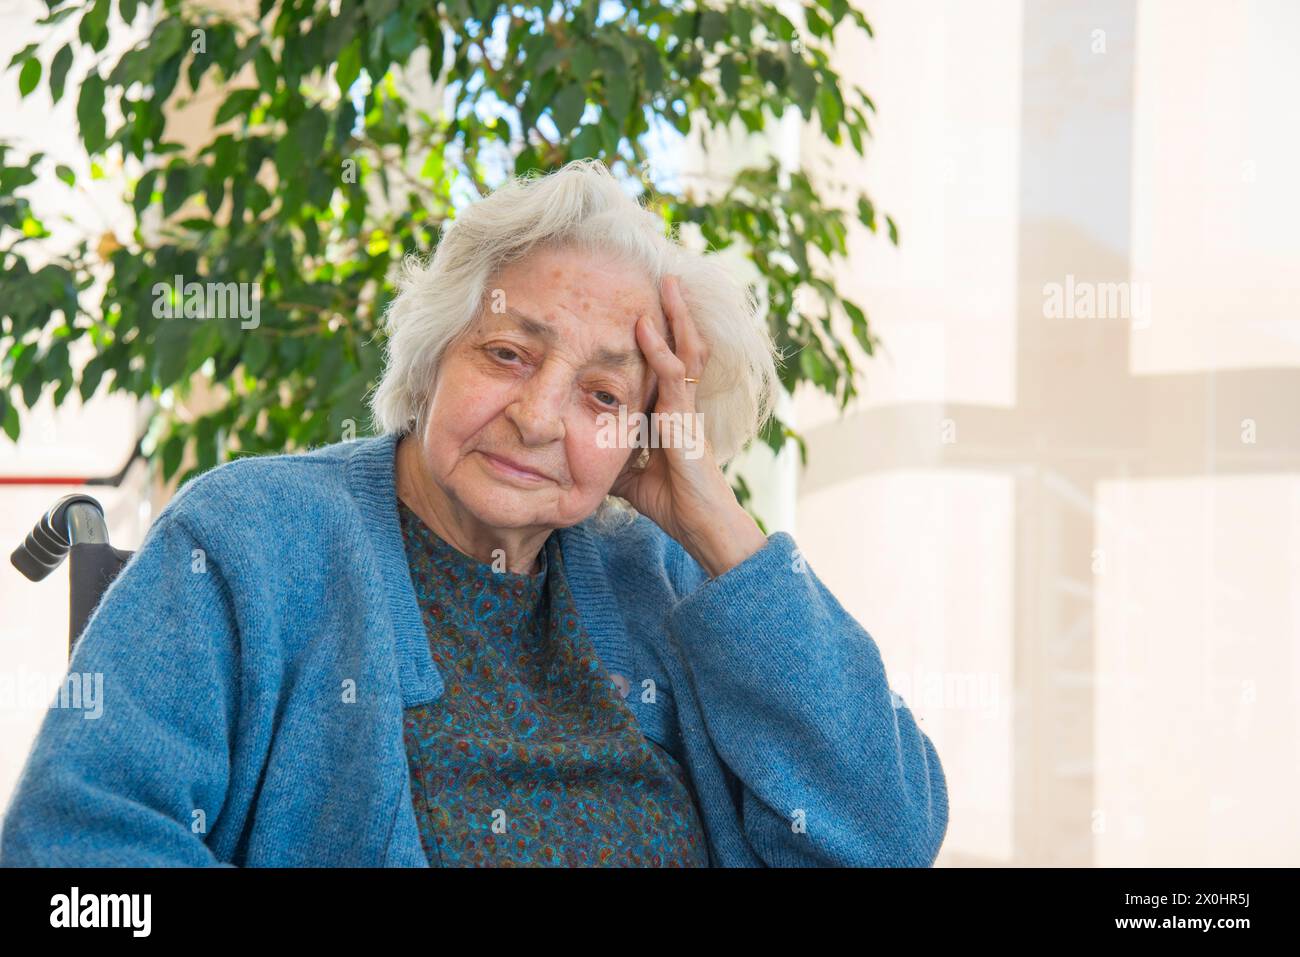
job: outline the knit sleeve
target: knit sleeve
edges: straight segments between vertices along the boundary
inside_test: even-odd
[[[0,834],[0,866],[231,866],[215,858],[205,839],[220,816],[226,794],[239,686],[234,666],[237,635],[227,587],[203,546],[172,512],[163,511],[140,547],[106,592],[76,646],[65,685],[81,687],[80,707],[65,707],[77,698],[65,693],[45,715],[8,807]]]
[[[743,786],[739,809],[745,833],[757,856],[770,866],[932,866],[948,828],[947,783],[932,741],[921,731],[906,704],[890,688],[877,644],[818,579],[787,533],[775,532],[758,552],[714,580],[685,552],[678,572],[681,598],[670,612],[670,629],[677,640],[710,737],[723,761]]]

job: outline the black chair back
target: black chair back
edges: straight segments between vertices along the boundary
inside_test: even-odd
[[[130,558],[133,552],[116,549],[110,545],[102,505],[90,495],[75,493],[60,499],[37,523],[25,540],[11,555],[11,563],[31,581],[42,581],[69,556],[70,582],[69,659],[85,626],[103,594]]]

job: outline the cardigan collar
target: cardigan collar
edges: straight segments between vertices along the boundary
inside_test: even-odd
[[[352,440],[346,462],[348,486],[365,520],[385,589],[385,598],[393,627],[404,707],[413,707],[441,697],[445,686],[434,662],[410,572],[397,511],[395,452],[399,436],[391,434]],[[605,570],[598,536],[590,518],[574,526],[558,529],[567,580],[583,623],[608,672],[630,676],[630,657],[626,633]]]

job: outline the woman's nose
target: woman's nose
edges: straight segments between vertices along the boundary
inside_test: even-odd
[[[507,408],[507,415],[519,430],[523,443],[530,446],[543,445],[565,438],[564,417],[571,394],[571,386],[561,369],[549,370],[544,368],[539,370],[523,383],[516,399]]]

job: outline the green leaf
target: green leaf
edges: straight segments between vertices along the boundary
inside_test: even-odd
[[[794,54],[789,61],[790,82],[795,94],[796,101],[805,116],[810,116],[818,90],[817,77],[800,56]]]
[[[157,170],[148,170],[142,176],[140,181],[136,184],[132,200],[132,206],[137,216],[141,215],[152,199],[153,186],[157,175]]]
[[[160,20],[154,30],[146,49],[153,65],[157,66],[172,58],[175,53],[180,52],[191,36],[183,21],[174,17],[169,17]],[[208,55],[212,55],[212,47],[210,46]]]
[[[19,76],[19,87],[20,97],[24,98],[35,89],[39,82],[42,72],[42,64],[33,56],[25,62]]]
[[[254,68],[257,79],[262,89],[272,90],[276,87],[277,78],[276,65],[270,50],[265,46],[260,46],[254,57]]]
[[[215,116],[215,124],[219,125],[237,116],[249,113],[261,94],[261,90],[256,88],[232,91],[222,105]]]
[[[685,135],[690,132],[691,124],[691,117],[689,111],[678,112],[675,110],[669,113],[667,117],[681,135]]]
[[[34,367],[28,371],[21,384],[23,402],[29,410],[34,407],[46,385],[47,381],[41,369]]]
[[[340,94],[346,96],[359,76],[361,67],[361,40],[357,39],[345,46],[340,54],[336,70],[336,78],[339,88]]]
[[[367,18],[372,26],[376,26],[384,21],[399,6],[399,0],[364,0],[364,6]]]
[[[715,10],[706,10],[702,15],[700,21],[700,37],[707,47],[711,47],[722,39],[727,29],[727,20],[723,13]]]
[[[164,216],[169,216],[176,211],[190,194],[188,169],[183,164],[169,168],[166,174],[163,202]]]
[[[197,327],[198,320],[177,317],[162,320],[154,340],[154,382],[163,389],[174,385],[180,378],[184,369],[191,338]],[[183,290],[178,299],[176,307],[178,311],[184,310]]]
[[[87,362],[82,371],[78,391],[83,401],[89,400],[97,390],[105,372],[105,359],[102,354],[94,356]]]
[[[19,64],[24,62],[33,56],[39,48],[39,44],[35,43],[29,43],[13,56],[9,64],[10,69]]]
[[[161,461],[164,481],[168,480],[178,471],[184,452],[185,443],[183,435],[173,432],[163,444],[161,452]]]
[[[567,137],[568,133],[576,126],[585,108],[585,93],[581,84],[575,82],[569,84],[560,91],[552,102],[551,107],[552,117],[561,134]]]
[[[569,159],[597,157],[601,148],[602,136],[599,126],[589,124],[582,127],[578,134],[570,143],[568,155]]]
[[[874,205],[866,196],[860,196],[857,203],[859,221],[874,233],[877,229]]]
[[[103,79],[93,70],[83,82],[78,100],[77,113],[81,136],[87,152],[93,154],[99,152],[105,143],[105,114],[104,109],[105,87]]]
[[[64,93],[66,77],[73,59],[72,50],[70,44],[64,44],[56,54],[52,62],[49,75],[49,83],[53,102],[57,103]]]
[[[223,325],[235,325],[234,320],[227,318],[211,317],[200,322],[198,328],[192,337],[186,353],[186,360],[182,375],[195,372],[208,358],[214,357],[220,349]]]
[[[855,150],[859,155],[863,155],[863,144],[860,131],[857,125],[849,125],[847,129],[850,140]]]
[[[320,108],[312,106],[298,121],[294,129],[300,152],[309,161],[314,161],[320,154],[324,146],[327,127],[327,118]]]
[[[741,49],[750,46],[753,27],[753,14],[747,7],[741,4],[733,4],[729,12],[731,27]]]
[[[94,0],[93,5],[80,21],[78,31],[79,38],[97,52],[102,50],[106,44],[108,35],[107,20],[110,9],[110,0]]]
[[[868,321],[866,315],[861,308],[848,300],[842,300],[842,306],[850,318],[853,334],[868,356],[874,354],[875,343],[870,335]]]
[[[843,114],[843,105],[835,88],[831,83],[825,83],[820,87],[817,97],[817,107],[822,128],[832,142],[837,143],[841,141],[838,130]]]
[[[129,50],[122,57],[108,76],[108,84],[118,86],[129,86],[134,83],[149,83],[154,74],[156,60],[154,47]]]
[[[412,51],[419,45],[420,37],[416,30],[413,19],[408,11],[400,11],[392,14],[385,20],[383,27],[385,47],[397,62],[404,63],[409,57]]]
[[[522,176],[532,171],[540,168],[541,160],[535,148],[530,145],[524,147],[516,157],[515,162],[515,175]]]
[[[270,346],[267,340],[267,336],[254,330],[247,335],[246,342],[242,355],[245,370],[249,375],[258,376],[270,357]]]
[[[809,7],[805,7],[804,12],[804,16],[805,22],[810,33],[820,38],[826,37],[830,31],[830,25],[816,11]]]
[[[604,81],[605,91],[605,106],[616,126],[621,129],[626,121],[632,106],[633,87],[627,65],[620,60],[618,66],[613,68],[607,73]]]
[[[664,65],[658,47],[648,40],[638,46],[638,53],[644,76],[644,87],[651,92],[658,92],[664,85]]]
[[[576,48],[571,48],[571,68],[568,75],[580,78],[588,77],[596,68],[595,54],[585,40],[580,41]]]
[[[202,418],[196,423],[195,436],[197,462],[196,471],[205,471],[217,465],[219,451],[215,440],[218,422],[210,415]]]
[[[703,55],[696,49],[691,49],[686,55],[680,67],[679,71],[682,77],[688,81],[692,81],[699,77],[703,68]]]
[[[733,57],[727,56],[720,62],[720,78],[722,87],[729,97],[734,99],[739,90],[739,70]]]
[[[297,175],[302,163],[303,156],[299,146],[299,138],[293,135],[289,135],[279,139],[275,148],[274,161],[282,182],[290,185]]]
[[[56,175],[58,178],[70,186],[75,185],[75,174],[70,168],[62,164],[58,164],[55,169]]]
[[[760,50],[757,57],[757,64],[759,75],[766,81],[780,89],[785,81],[786,71],[784,63],[768,50]]]
[[[6,393],[0,392],[0,406],[3,410],[3,431],[12,441],[17,442],[20,435],[20,422],[18,412]]]

